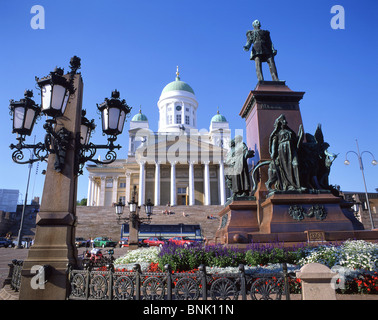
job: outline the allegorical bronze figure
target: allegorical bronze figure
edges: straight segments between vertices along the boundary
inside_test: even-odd
[[[247,31],[246,35],[247,37],[247,42],[243,49],[248,52],[252,45],[253,45],[250,56],[250,60],[255,60],[257,77],[260,82],[264,80],[262,69],[262,62],[267,62],[269,66],[270,71],[273,81],[279,81],[277,70],[274,59],[274,57],[277,53],[273,45],[271,40],[269,31],[260,29],[261,25],[259,21],[255,20],[252,24],[254,29]]]

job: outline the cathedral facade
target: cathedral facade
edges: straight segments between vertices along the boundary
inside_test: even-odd
[[[129,147],[126,159],[118,159],[110,165],[88,165],[89,178],[87,206],[110,206],[120,200],[126,204],[132,199],[135,185],[138,204],[143,205],[149,199],[156,205],[214,205],[225,204],[229,192],[225,185],[224,170],[224,163],[229,147],[231,132],[226,118],[218,112],[211,118],[209,130],[197,130],[197,116],[198,102],[191,86],[185,82],[181,80],[177,71],[175,80],[165,86],[157,103],[159,115],[157,132],[150,131],[148,118],[141,111],[133,116],[130,122],[129,133]]]

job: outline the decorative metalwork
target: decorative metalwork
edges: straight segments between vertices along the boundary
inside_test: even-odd
[[[90,121],[85,118],[85,109],[82,117],[80,131],[76,136],[65,128],[57,128],[56,120],[63,116],[70,99],[76,93],[77,89],[74,85],[74,78],[81,66],[81,59],[75,56],[70,59],[70,71],[65,77],[63,69],[57,68],[47,76],[40,79],[36,77],[37,84],[41,92],[41,106],[37,105],[32,98],[34,93],[30,90],[25,91],[24,98],[19,101],[10,100],[10,113],[13,118],[13,133],[18,133],[18,143],[10,145],[11,150],[16,149],[12,155],[13,161],[20,164],[26,164],[38,161],[47,161],[49,154],[55,154],[55,170],[61,172],[65,165],[65,160],[68,148],[74,148],[75,156],[75,174],[82,174],[84,164],[89,161],[98,164],[109,164],[115,161],[117,156],[114,150],[122,147],[114,144],[118,135],[122,133],[125,121],[132,108],[127,105],[125,99],[121,99],[118,90],[113,91],[110,99],[105,98],[105,102],[98,106],[102,117],[103,133],[108,135],[108,143],[104,145],[96,145],[89,142],[91,133],[95,127],[94,120]],[[43,126],[46,131],[44,141],[36,144],[25,144],[25,136],[31,134],[35,123],[41,112],[50,117]],[[104,161],[93,159],[98,149],[108,149]],[[24,160],[23,149],[29,149],[32,153],[29,160]]]
[[[210,295],[213,301],[214,300],[236,300],[238,296],[238,290],[234,282],[227,278],[219,278],[212,283],[210,290]]]
[[[143,280],[142,289],[143,299],[146,300],[163,300],[165,295],[165,283],[164,279],[154,276],[149,276],[144,282]]]
[[[322,220],[326,218],[327,214],[327,212],[323,205],[314,205],[312,206],[311,206],[306,215],[309,217],[316,217],[317,220]]]
[[[262,277],[252,282],[250,290],[250,296],[252,300],[273,300],[273,296],[275,296],[275,300],[281,300],[282,292],[282,288],[283,278],[270,278]]]
[[[113,288],[114,294],[114,299],[121,300],[132,300],[134,295],[134,284],[133,280],[129,277],[125,275],[118,275],[120,276],[116,276],[116,280],[115,280]]]
[[[198,300],[198,299],[200,295],[200,290],[199,283],[195,280],[191,278],[185,277],[177,281],[174,289],[174,293],[176,300]]]
[[[300,221],[303,219],[304,219],[305,210],[300,206],[298,205],[294,205],[289,207],[289,211],[288,211],[290,216],[295,220]]]
[[[132,271],[115,271],[113,266],[96,271],[90,269],[82,270],[75,270],[69,267],[68,274],[72,289],[67,298],[72,300],[89,299],[102,300],[106,299],[123,300],[206,300],[232,300],[243,299],[270,300],[274,299],[279,300],[284,296],[288,301],[290,298],[287,267],[284,263],[282,272],[267,274],[246,274],[242,264],[239,268],[239,273],[217,274],[207,274],[205,266],[201,265],[196,273],[172,273],[171,267],[167,265],[164,272],[156,273],[141,271],[140,265],[136,264]]]
[[[288,212],[291,217],[295,220],[299,221],[304,220],[305,216],[310,218],[314,217],[319,220],[323,220],[327,217],[327,212],[324,206],[316,204],[317,205],[313,205],[306,211],[302,206],[296,205],[290,206]]]

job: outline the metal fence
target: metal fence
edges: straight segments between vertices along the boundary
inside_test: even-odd
[[[142,272],[140,265],[135,264],[132,271],[117,271],[112,264],[105,270],[94,270],[90,268],[83,270],[75,270],[69,266],[68,275],[71,289],[68,295],[68,299],[73,300],[210,300],[273,300],[290,299],[287,265],[283,264],[282,272],[268,274],[264,273],[246,274],[244,266],[240,264],[238,273],[218,274],[207,273],[204,264],[199,267],[198,272],[190,273],[173,273],[169,265],[166,266],[164,272]]]

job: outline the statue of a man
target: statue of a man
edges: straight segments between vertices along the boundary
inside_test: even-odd
[[[238,196],[249,196],[251,190],[251,186],[250,175],[249,173],[247,159],[254,157],[254,151],[248,149],[247,145],[243,141],[243,136],[237,135],[230,143],[230,150],[227,155],[225,171],[227,185],[229,189],[233,192],[234,198]]]
[[[248,52],[253,43],[253,46],[251,52],[250,60],[255,60],[257,77],[259,81],[263,81],[264,79],[262,71],[262,62],[267,62],[269,66],[270,71],[273,81],[279,81],[276,67],[274,57],[277,54],[277,50],[274,49],[270,36],[270,32],[266,30],[260,30],[261,25],[259,21],[255,20],[252,25],[253,25],[254,30],[249,30],[246,34],[247,38],[247,42],[243,49]]]

